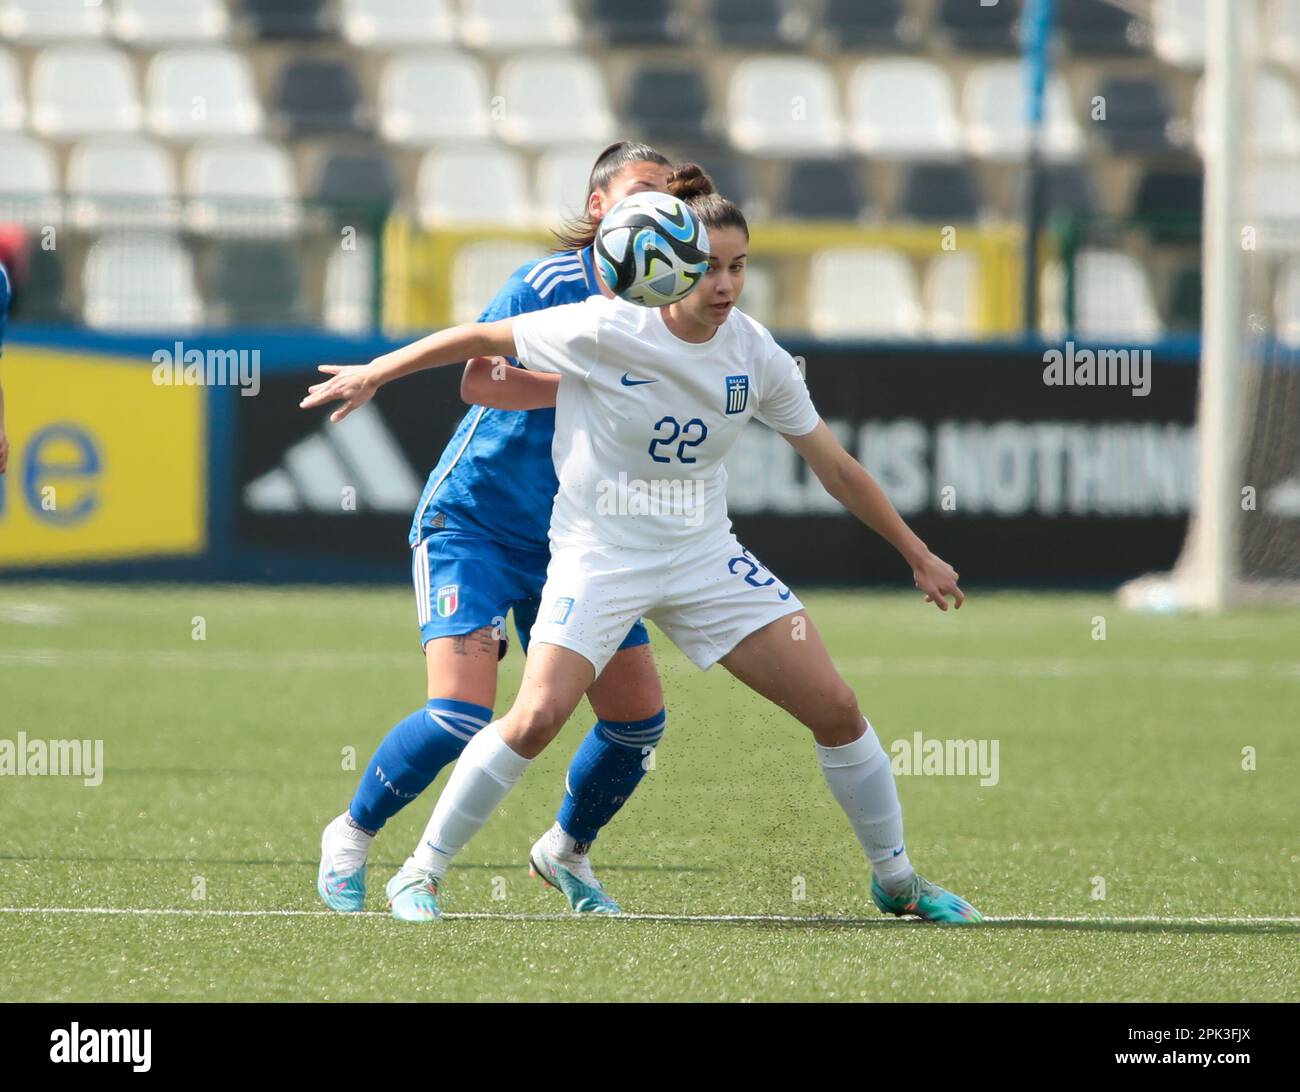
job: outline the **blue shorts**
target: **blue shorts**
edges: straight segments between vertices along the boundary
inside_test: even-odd
[[[422,646],[432,639],[469,634],[484,627],[493,627],[499,638],[499,658],[505,656],[508,645],[506,617],[513,609],[516,629],[522,649],[527,652],[529,635],[536,618],[550,558],[549,551],[519,550],[480,535],[444,530],[429,535],[413,549],[412,574]],[[619,646],[620,650],[650,643],[643,620],[637,619]]]

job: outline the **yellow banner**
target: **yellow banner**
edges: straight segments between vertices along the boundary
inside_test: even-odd
[[[205,391],[201,386],[155,385],[150,364],[109,355],[34,348],[10,343],[0,361],[10,452],[8,472],[0,477],[0,567],[197,554],[204,550],[206,531]]]

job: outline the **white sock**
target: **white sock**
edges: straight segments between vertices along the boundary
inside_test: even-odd
[[[580,843],[570,835],[566,833],[557,820],[547,834],[547,845],[551,852],[563,857],[575,857],[580,856],[587,852],[590,843]]]
[[[407,863],[442,878],[453,859],[486,822],[511,789],[519,780],[532,761],[517,754],[501,738],[498,722],[493,722],[477,733],[464,749],[438,801],[420,844]]]
[[[336,870],[343,872],[353,871],[365,865],[370,847],[376,837],[355,823],[349,813],[345,812],[330,822],[325,833],[325,840],[328,844],[328,851]]]
[[[819,762],[831,792],[844,811],[880,883],[890,892],[903,888],[915,873],[905,851],[901,807],[888,757],[868,721],[865,733],[852,743],[836,747],[816,746]]]

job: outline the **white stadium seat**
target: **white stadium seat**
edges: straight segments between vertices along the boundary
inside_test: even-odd
[[[831,338],[865,337],[891,339],[915,338],[922,332],[922,314],[915,274],[907,257],[899,252],[877,249],[834,249],[819,252],[813,257],[809,288],[812,331],[819,336]]]
[[[26,112],[19,68],[15,59],[8,51],[0,50],[0,132],[21,130],[25,124]]]
[[[106,46],[92,44],[49,47],[38,54],[33,62],[31,78],[30,115],[32,128],[43,135],[67,138],[136,131],[140,126],[141,112],[134,71],[126,53]]]
[[[346,250],[337,246],[332,248],[325,269],[323,296],[323,315],[326,328],[339,333],[358,334],[370,331],[374,327],[375,243],[369,236],[358,234],[355,248]]]
[[[1269,44],[1271,55],[1280,62],[1294,66],[1300,63],[1300,0],[1270,0],[1266,10],[1264,41]]]
[[[490,135],[489,94],[487,76],[480,61],[470,54],[453,50],[428,50],[395,56],[387,62],[380,81],[379,94],[380,129],[384,137],[391,142],[411,146],[425,146],[441,140],[485,138]]]
[[[1245,173],[1242,188],[1242,223],[1255,228],[1255,245],[1262,251],[1300,250],[1300,162],[1259,162]]]
[[[220,40],[225,37],[229,26],[228,10],[222,0],[115,0],[113,32],[120,40],[139,46],[156,46],[173,43],[197,43]]]
[[[993,62],[976,67],[967,77],[963,92],[963,108],[967,149],[973,155],[988,159],[1022,159],[1027,150],[1029,139],[1027,116],[1028,97],[1023,67],[1019,62]],[[1047,158],[1061,160],[1077,157],[1083,149],[1082,131],[1071,110],[1068,90],[1064,78],[1057,74],[1045,88],[1041,151]]]
[[[570,0],[462,0],[460,30],[462,41],[476,49],[499,50],[574,45],[579,38],[579,27]]]
[[[169,151],[154,142],[138,136],[90,138],[76,145],[70,152],[65,187],[69,200],[68,213],[70,221],[81,229],[94,230],[110,227],[166,230],[177,224],[177,187],[175,166]]]
[[[56,166],[51,152],[43,142],[23,134],[0,135],[0,205],[0,222],[15,222],[37,228],[49,224],[57,224],[61,219]]]
[[[948,252],[932,258],[927,266],[923,280],[923,296],[926,335],[939,340],[962,340],[975,338],[978,332],[979,264],[974,255],[968,252]]]
[[[155,55],[149,67],[147,80],[148,122],[151,129],[161,135],[178,138],[257,134],[262,127],[262,111],[256,95],[250,63],[246,56],[223,47],[170,48]]]
[[[135,235],[127,238],[104,237],[91,248],[83,268],[82,283],[84,301],[83,316],[87,325],[98,329],[164,330],[170,333],[191,329],[201,322],[202,310],[191,256],[175,237]]]
[[[1300,112],[1294,87],[1288,78],[1274,71],[1260,70],[1254,73],[1250,81],[1252,96],[1251,141],[1255,155],[1267,158],[1300,158]],[[1198,82],[1194,98],[1193,114],[1196,145],[1201,155],[1205,154],[1205,126],[1204,79]]]
[[[743,293],[737,305],[740,310],[770,329],[779,329],[777,318],[777,308],[778,298],[776,277],[772,270],[752,262],[747,264]]]
[[[1067,331],[1065,321],[1065,270],[1059,261],[1052,262],[1044,269],[1041,280],[1042,331],[1049,337],[1059,338],[1070,332],[1082,338],[1126,338],[1138,342],[1156,340],[1163,331],[1146,269],[1138,259],[1119,251],[1095,249],[1079,251],[1075,260],[1075,322],[1073,331]]]
[[[550,226],[579,217],[585,212],[588,184],[592,167],[598,154],[603,149],[602,145],[554,148],[544,153],[538,163],[535,190],[535,210],[540,222]]]
[[[0,38],[26,43],[35,43],[59,40],[96,38],[104,35],[107,25],[107,3],[91,3],[86,0],[0,0]]]
[[[511,143],[540,148],[555,144],[607,141],[613,138],[614,124],[603,74],[594,60],[582,54],[561,52],[515,56],[503,66],[497,88],[503,114],[497,122],[497,134]]]
[[[538,246],[504,241],[486,241],[467,245],[459,249],[453,264],[453,293],[452,322],[457,323],[473,322],[478,318],[487,302],[493,298],[511,274],[526,262],[538,257]]]
[[[416,185],[416,197],[419,219],[426,226],[453,223],[500,224],[510,226],[526,226],[533,219],[525,168],[519,156],[510,150],[493,144],[448,145],[427,153],[421,162]]]
[[[843,127],[835,84],[829,69],[819,61],[809,58],[782,58],[758,57],[742,61],[732,74],[728,95],[729,133],[732,143],[742,151],[757,154],[831,155],[841,151]]]
[[[1300,346],[1300,259],[1290,258],[1277,273],[1274,296],[1274,310],[1275,326],[1278,338],[1285,344],[1293,347]]]
[[[1152,0],[1152,19],[1154,27],[1154,49],[1157,56],[1168,64],[1188,68],[1200,68],[1205,60],[1206,19],[1205,0]]]
[[[187,199],[187,224],[192,230],[208,233],[283,237],[295,231],[300,220],[297,188],[290,156],[282,146],[256,138],[238,138],[197,143],[189,153],[185,166],[184,189]]]
[[[898,158],[953,158],[961,151],[961,129],[952,82],[947,73],[936,64],[920,59],[896,58],[863,62],[854,71],[849,81],[848,102],[850,140],[855,148],[865,153]]]
[[[408,0],[342,0],[342,32],[346,40],[359,47],[384,49],[428,45],[444,45],[454,42],[456,25],[450,0],[423,0],[418,4]]]

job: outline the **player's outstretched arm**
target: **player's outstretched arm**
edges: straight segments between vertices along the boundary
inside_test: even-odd
[[[467,363],[461,381],[461,396],[466,403],[504,410],[527,410],[554,407],[561,377],[557,374],[543,374],[512,366],[503,358],[476,358]]]
[[[331,414],[330,421],[338,422],[370,400],[381,386],[396,379],[430,368],[443,366],[481,356],[513,355],[515,351],[512,320],[508,318],[493,322],[465,324],[440,331],[377,358],[364,366],[320,365],[319,370],[330,375],[330,379],[311,386],[307,395],[300,403],[300,408],[312,408],[338,401],[344,404]]]
[[[932,553],[901,517],[877,482],[843,447],[824,421],[820,421],[814,430],[804,436],[784,436],[810,467],[830,494],[862,522],[893,545],[912,568],[915,585],[926,594],[926,602],[933,602],[942,610],[948,610],[947,596],[953,596],[957,609],[963,604],[964,595],[957,583],[958,573],[947,563]]]

